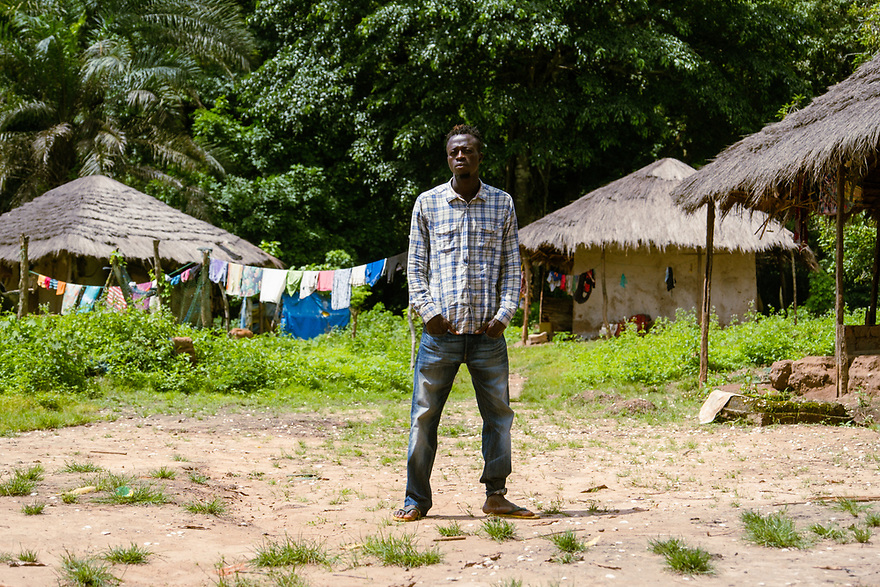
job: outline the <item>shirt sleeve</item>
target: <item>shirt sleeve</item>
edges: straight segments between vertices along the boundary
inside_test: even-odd
[[[499,281],[500,297],[499,307],[494,319],[508,326],[519,306],[521,283],[521,265],[518,236],[517,220],[514,207],[511,200],[509,211],[504,225],[501,246],[501,257]]]
[[[413,209],[409,239],[409,248],[407,260],[407,273],[409,293],[409,300],[415,312],[426,322],[441,313],[431,295],[429,279],[430,271],[430,241],[428,221],[425,217],[423,209],[423,199],[419,197]]]

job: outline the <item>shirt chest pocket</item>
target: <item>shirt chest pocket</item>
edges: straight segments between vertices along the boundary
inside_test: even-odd
[[[480,249],[486,251],[495,250],[499,242],[499,228],[491,224],[485,223],[480,223],[476,225],[474,233],[476,246]]]
[[[435,230],[436,245],[438,253],[443,254],[448,254],[454,251],[458,243],[458,239],[455,225],[447,225],[445,226],[438,226]]]

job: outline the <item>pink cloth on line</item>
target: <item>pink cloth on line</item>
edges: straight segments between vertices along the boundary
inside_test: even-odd
[[[324,271],[320,271],[318,275],[317,290],[320,291],[332,291],[333,288],[334,270],[328,270]]]

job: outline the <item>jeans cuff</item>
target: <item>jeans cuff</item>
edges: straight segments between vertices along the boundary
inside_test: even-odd
[[[502,488],[492,491],[488,491],[486,495],[487,495],[487,497],[494,495],[506,495],[507,491],[507,488]]]

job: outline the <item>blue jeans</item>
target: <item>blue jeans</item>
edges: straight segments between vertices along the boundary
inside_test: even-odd
[[[509,367],[506,341],[503,336],[494,339],[484,334],[455,335],[451,334],[433,335],[423,332],[415,368],[411,415],[411,427],[407,460],[407,481],[405,505],[416,505],[422,514],[426,514],[432,505],[430,478],[437,448],[437,433],[442,410],[448,398],[455,377],[462,363],[466,364],[472,378],[479,410],[483,421],[482,444],[484,467],[480,480],[486,487],[487,494],[505,488],[506,480],[511,471],[511,430],[514,414],[509,405]]]

